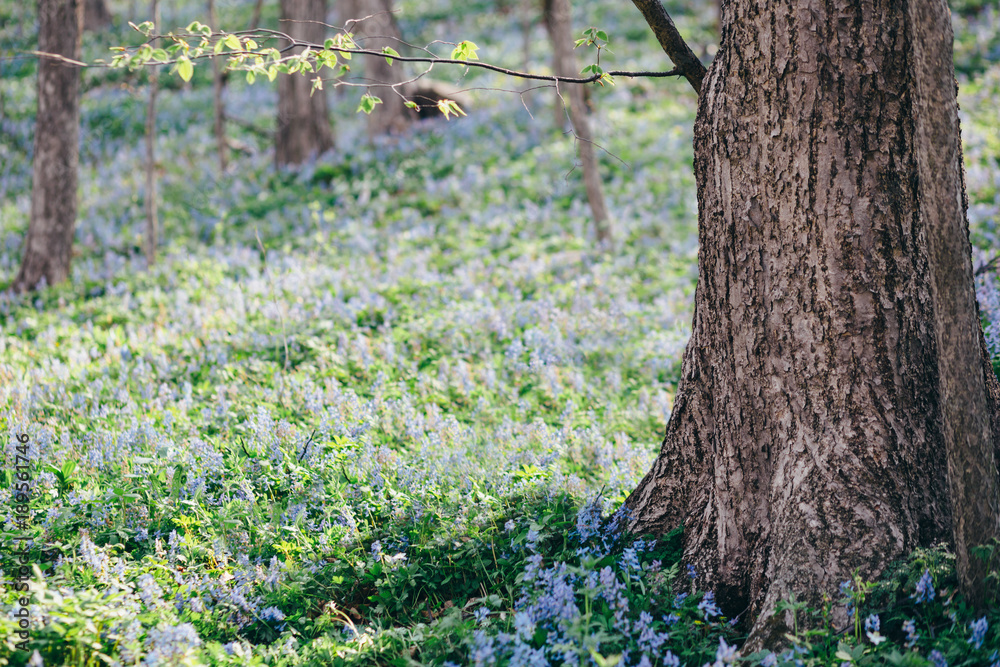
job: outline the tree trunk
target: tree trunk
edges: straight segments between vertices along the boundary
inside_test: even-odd
[[[584,182],[588,200],[595,223],[597,240],[601,243],[609,243],[612,238],[611,225],[605,201],[598,163],[595,155],[593,137],[589,123],[584,87],[577,85],[560,86],[556,84],[562,103],[568,106],[569,117],[577,140],[578,156],[582,165]],[[543,0],[543,11],[544,21],[553,46],[553,65],[556,76],[579,76],[573,52],[574,41],[572,35],[570,0]]]
[[[261,18],[263,7],[263,0],[256,0],[251,20],[248,29],[252,31],[258,28]]]
[[[84,30],[89,31],[95,31],[106,27],[110,25],[112,21],[112,16],[106,4],[105,0],[85,0],[84,19]]]
[[[934,305],[946,292],[933,281],[942,254],[931,248],[943,216],[960,232],[960,266],[949,267],[961,288],[972,290],[971,262],[964,211],[953,185],[962,168],[956,114],[942,126],[927,111],[956,101],[953,74],[935,60],[933,77],[915,45],[930,31],[951,35],[944,2],[915,26],[905,2],[731,0],[723,4],[721,47],[702,84],[695,130],[695,164],[699,204],[699,273],[692,336],[685,352],[675,404],[657,462],[625,504],[634,531],[660,533],[684,523],[686,561],[696,566],[699,586],[714,589],[725,608],[753,622],[749,650],[780,643],[788,620],[769,614],[789,594],[816,604],[820,592],[832,593],[856,569],[869,578],[914,548],[950,538],[953,525],[945,434],[960,428],[942,402],[957,381],[980,386],[979,418],[997,414],[1000,388],[982,353],[963,367],[943,365]],[[951,328],[973,331],[966,311],[954,311]],[[987,437],[985,457],[999,441],[977,423],[965,427]],[[997,466],[988,455],[979,467],[996,484]]]
[[[296,74],[278,76],[278,93],[279,97],[276,145],[276,162],[279,167],[300,164],[331,148],[333,143],[326,93],[320,89],[311,95],[314,75]],[[323,44],[325,39],[326,0],[281,0],[281,14],[283,19],[278,29],[298,41]]]
[[[953,61],[953,37],[948,6],[943,2],[912,2],[908,4],[908,19],[913,47],[914,108],[919,202],[934,202],[920,210],[926,226],[936,318],[939,382],[942,399],[949,488],[953,509],[953,533],[960,587],[966,599],[979,608],[985,603],[986,564],[971,555],[971,548],[1000,536],[1000,490],[986,387],[980,382],[970,380],[969,371],[982,361],[981,344],[983,337],[973,285],[973,272],[966,214],[966,198]]]
[[[383,100],[368,117],[368,133],[370,137],[403,131],[416,116],[404,106],[404,99],[389,86],[401,84],[405,79],[402,63],[389,64],[384,58],[367,58],[364,63],[366,83],[376,84],[372,89],[372,94]],[[366,49],[381,51],[383,47],[390,47],[399,52],[403,47],[399,28],[392,13],[392,0],[345,0],[347,18],[359,21],[348,28],[354,35],[359,45]],[[417,104],[422,104],[421,100],[416,99]]]
[[[225,78],[218,57],[213,57],[212,61],[213,69],[214,131],[220,168],[220,172],[225,173],[227,166],[227,143],[225,129],[225,117],[224,96]],[[214,0],[208,0],[209,22],[213,29],[218,29],[217,19]]]
[[[43,278],[50,285],[62,282],[69,274],[77,208],[77,194],[79,135],[79,67],[55,58],[40,56],[38,68],[37,110],[34,146],[31,213],[22,264],[13,285],[17,292],[33,290]],[[42,0],[38,3],[39,23],[39,52],[59,55],[79,62],[83,19],[83,0]]]
[[[149,80],[149,93],[146,118],[145,132],[146,166],[145,180],[146,184],[145,200],[146,222],[144,245],[144,249],[148,267],[152,267],[155,262],[155,255],[158,242],[158,225],[157,188],[155,154],[156,101],[158,90],[158,69],[155,65],[150,71]],[[160,26],[161,22],[159,5],[158,0],[151,0],[150,12],[155,26]]]

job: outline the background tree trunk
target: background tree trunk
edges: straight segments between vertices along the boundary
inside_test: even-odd
[[[31,290],[44,278],[50,286],[65,280],[69,274],[77,208],[77,189],[79,150],[79,85],[80,75],[78,67],[57,59],[43,56],[39,58],[38,77],[37,110],[34,143],[32,200],[30,219],[22,264],[12,287],[19,292]],[[42,0],[38,3],[39,21],[39,51],[79,60],[83,19],[83,0]]]
[[[359,45],[364,48],[378,51],[387,46],[403,52],[400,30],[392,13],[392,0],[345,0],[347,18],[360,21],[349,26]],[[390,88],[382,85],[372,88],[372,94],[383,100],[368,117],[368,133],[370,137],[403,131],[416,115],[404,106],[404,100]],[[365,81],[374,84],[399,84],[405,80],[402,62],[390,65],[384,58],[368,58],[364,61]],[[421,100],[417,99],[416,103],[421,104]]]
[[[213,71],[213,92],[214,128],[220,171],[224,173],[227,167],[227,143],[225,129],[225,111],[223,94],[225,85],[224,75],[218,57],[212,57]],[[214,0],[208,0],[209,22],[214,31],[219,29]]]
[[[157,188],[155,153],[156,123],[156,101],[158,90],[158,68],[154,66],[150,69],[149,80],[149,93],[145,128],[146,172],[145,176],[146,190],[145,195],[146,227],[144,242],[144,249],[148,267],[152,267],[155,262],[155,256],[158,243],[158,225]],[[151,0],[150,13],[155,26],[161,27],[160,7],[158,0]]]
[[[577,85],[557,86],[562,103],[568,106],[569,117],[575,134],[579,158],[582,166],[585,189],[595,224],[597,240],[602,243],[611,242],[612,230],[603,192],[603,188],[594,148],[593,137],[589,123],[584,87]],[[543,0],[543,18],[553,46],[553,68],[557,76],[579,76],[573,52],[574,42],[572,34],[571,11],[569,0]]]
[[[276,145],[276,162],[279,167],[300,164],[331,148],[334,143],[325,91],[318,90],[311,96],[313,77],[297,73],[293,75],[278,75],[278,115]],[[281,13],[283,20],[278,28],[296,40],[319,44],[324,42],[327,28],[319,22],[326,22],[326,0],[281,0]]]
[[[929,239],[942,194],[927,186],[919,162],[930,149],[918,115],[932,96],[955,103],[953,78],[943,91],[941,78],[917,85],[912,26],[904,2],[847,0],[803,2],[732,0],[723,4],[721,47],[702,85],[695,131],[695,164],[699,203],[699,271],[692,336],[686,350],[675,405],[657,462],[625,504],[634,531],[660,533],[684,523],[686,560],[697,567],[699,584],[714,589],[725,608],[754,622],[748,649],[780,643],[788,620],[769,616],[777,601],[791,594],[816,604],[818,591],[833,592],[857,568],[864,577],[876,577],[889,561],[952,535],[952,512],[948,484]],[[978,366],[966,382],[987,379],[987,409],[995,414],[1000,388],[991,370]],[[952,172],[961,173],[960,150],[943,156]],[[946,140],[958,142],[956,127]]]
[[[112,16],[106,4],[105,0],[85,0],[84,17],[84,30],[93,31],[101,29],[110,25],[112,21]]]
[[[993,444],[1000,445],[1000,431],[994,444],[986,387],[969,370],[982,362],[981,343],[983,336],[973,285],[973,270],[966,213],[966,200],[953,61],[953,36],[949,8],[944,1],[907,3],[913,51],[915,95],[914,105],[919,202],[934,202],[920,209],[926,226],[932,276],[938,355],[939,385],[943,402],[943,416],[950,496],[953,508],[953,533],[960,587],[965,598],[978,608],[985,602],[987,565],[971,555],[971,548],[1000,537],[1000,490]]]

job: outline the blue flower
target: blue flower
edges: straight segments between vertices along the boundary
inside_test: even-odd
[[[865,624],[866,634],[870,641],[876,646],[883,642],[886,638],[880,635],[880,620],[878,614],[872,614],[866,619]]]
[[[710,591],[705,593],[703,600],[698,604],[698,608],[704,615],[705,620],[709,620],[707,618],[721,615],[721,611],[715,602],[714,596],[714,592]]]
[[[760,663],[760,667],[776,667],[778,660],[777,655],[772,652],[767,655]]]
[[[283,612],[278,608],[273,606],[264,609],[259,613],[261,620],[277,622],[284,620],[285,616]]]
[[[728,645],[723,638],[720,637],[716,657],[716,664],[722,665],[733,664],[735,663],[738,657],[738,651],[736,645]]]
[[[473,613],[477,623],[481,624],[489,615],[490,611],[486,606],[482,606]]]
[[[938,650],[933,650],[927,658],[934,664],[934,667],[948,667],[947,661],[942,653]]]
[[[985,638],[985,635],[988,628],[988,622],[985,616],[970,624],[972,635],[967,643],[971,643],[977,650],[980,649]]]
[[[907,642],[906,644],[907,648],[912,648],[919,639],[919,635],[916,630],[916,626],[914,620],[908,620],[903,623],[902,629],[907,633]]]
[[[914,596],[917,603],[929,602],[930,600],[934,599],[935,595],[932,578],[928,568],[924,573],[918,582]]]
[[[689,578],[694,579],[697,577],[697,572],[695,568],[692,564],[687,564],[686,568],[687,570],[687,574]]]

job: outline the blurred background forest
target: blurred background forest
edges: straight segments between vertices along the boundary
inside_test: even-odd
[[[51,565],[36,611],[32,647],[47,664],[548,664],[695,664],[727,658],[722,648],[740,638],[704,591],[674,598],[669,584],[677,575],[677,539],[629,542],[601,524],[648,471],[666,424],[690,327],[697,258],[697,209],[691,154],[696,95],[681,80],[619,78],[614,86],[589,86],[588,118],[614,243],[604,244],[587,195],[571,119],[551,88],[476,69],[436,65],[432,77],[460,97],[466,117],[416,119],[397,133],[374,133],[358,106],[364,88],[325,86],[333,147],[312,158],[276,167],[277,85],[236,71],[224,77],[226,169],[218,156],[213,68],[201,61],[189,82],[162,69],[153,130],[159,233],[156,263],[146,261],[146,125],[151,71],[88,67],[82,72],[79,203],[71,276],[65,283],[29,294],[0,293],[0,419],[6,432],[31,432],[33,454],[48,463],[34,515],[39,539],[66,554]],[[952,4],[977,292],[991,353],[1000,367],[1000,237],[1000,12],[995,3],[955,0]],[[38,32],[34,3],[0,0],[0,285],[10,285],[18,272],[30,213]],[[404,0],[395,7],[398,32],[411,44],[473,40],[481,60],[514,69],[552,72],[552,50],[539,3],[517,0]],[[671,66],[633,5],[602,0],[573,6],[573,36],[593,25],[609,34],[611,53],[601,53],[604,69],[665,70]],[[899,609],[881,619],[889,639],[870,659],[917,646],[909,664],[990,664],[1000,643],[995,615],[987,643],[964,618],[915,639]],[[941,590],[954,589],[948,554],[940,550],[916,554],[856,603],[883,612],[932,573]],[[145,41],[127,23],[151,19],[146,2],[108,0],[108,14],[83,35],[83,61],[110,59],[110,47]],[[666,2],[684,37],[707,65],[718,41],[715,2]],[[278,2],[216,0],[213,27],[236,31],[254,24],[279,29]],[[207,2],[163,2],[164,29],[209,22]],[[842,639],[829,633],[786,661],[830,654]],[[22,665],[32,655],[6,643],[0,657]],[[343,25],[348,3],[330,5],[329,22]],[[361,81],[365,65],[357,59],[345,81]],[[593,51],[580,48],[576,71],[591,62]]]

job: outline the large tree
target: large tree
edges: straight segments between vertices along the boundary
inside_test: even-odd
[[[750,648],[781,643],[787,620],[771,614],[779,600],[793,594],[812,603],[856,572],[871,578],[916,547],[950,539],[955,548],[962,590],[972,604],[981,604],[985,571],[970,556],[971,547],[1000,536],[1000,384],[990,368],[975,303],[948,7],[945,0],[723,0],[720,49],[707,72],[684,42],[659,0],[633,0],[682,77],[699,93],[694,158],[699,204],[699,271],[692,334],[683,358],[682,375],[658,459],[623,507],[633,532],[661,534],[684,525],[684,560],[695,567],[700,586],[715,590],[722,605],[752,622]]]
[[[38,48],[40,53],[38,68],[37,109],[34,143],[31,211],[22,264],[13,284],[15,291],[27,291],[35,288],[43,278],[50,285],[66,280],[69,273],[77,210],[77,188],[79,149],[79,90],[80,70],[78,66],[80,55],[84,5],[82,0],[40,0],[38,4],[39,30]]]
[[[754,620],[751,647],[780,642],[785,619],[767,613],[791,593],[816,603],[819,591],[831,592],[856,569],[869,578],[915,547],[953,538],[964,592],[975,600],[978,574],[967,548],[998,535],[996,443],[1000,444],[997,413],[1000,388],[985,356],[973,292],[949,14],[945,0],[730,0],[723,2],[719,53],[706,74],[687,50],[658,0],[634,0],[680,71],[700,93],[695,130],[695,163],[699,208],[699,273],[692,335],[685,353],[673,412],[655,465],[626,502],[633,531],[661,534],[683,523],[686,561],[696,566],[699,583],[714,590],[728,609]]]
[[[311,78],[297,75],[280,75],[278,79],[278,117],[276,143],[276,162],[278,166],[294,165],[299,164],[333,147],[333,135],[330,123],[326,94],[321,90],[313,91]],[[325,0],[281,0],[281,30],[294,40],[322,45],[326,31],[327,4]]]

